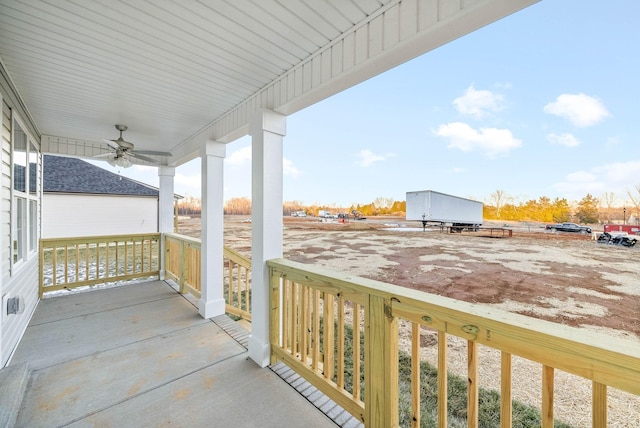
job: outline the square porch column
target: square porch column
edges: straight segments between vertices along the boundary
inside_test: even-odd
[[[269,365],[270,353],[269,316],[270,312],[269,299],[269,273],[266,264],[267,259],[282,258],[283,223],[283,137],[286,133],[286,117],[272,111],[262,110],[253,113],[249,121],[249,132],[252,138],[252,281],[251,290],[252,330],[249,342],[249,357],[261,367]]]
[[[174,218],[174,185],[175,167],[161,165],[158,169],[159,181],[158,217],[158,232],[163,233],[172,233],[174,230],[173,216]],[[166,253],[164,244],[164,240],[161,240],[161,248],[160,269],[159,279],[163,280],[165,276],[165,257]]]
[[[174,231],[174,225],[173,221],[174,215],[174,185],[175,167],[162,165],[158,167],[159,183],[159,203],[158,207],[159,211],[158,228],[160,233],[170,233]]]
[[[225,313],[225,302],[223,294],[224,289],[223,278],[224,215],[223,174],[223,164],[226,153],[226,147],[224,143],[208,141],[201,151],[201,192],[201,297],[198,303],[199,313],[204,318],[211,318]]]

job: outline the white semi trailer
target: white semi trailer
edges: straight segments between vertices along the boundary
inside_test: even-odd
[[[483,219],[483,203],[481,202],[442,193],[431,190],[415,191],[406,193],[406,220],[412,220],[421,221],[424,229],[428,223],[438,223],[441,227],[449,226],[452,232],[461,232],[465,229],[475,231],[481,226]]]

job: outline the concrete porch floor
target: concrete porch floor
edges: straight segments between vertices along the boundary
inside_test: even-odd
[[[16,426],[23,427],[86,426],[143,427],[175,426],[180,427],[329,427],[337,425],[270,369],[261,369],[247,357],[246,349],[219,326],[229,318],[210,320],[201,318],[193,305],[163,281],[148,282],[48,299],[41,301],[9,366],[27,363],[31,372],[26,392],[18,414]]]

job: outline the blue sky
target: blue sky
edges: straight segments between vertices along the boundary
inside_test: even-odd
[[[288,117],[285,141],[284,200],[312,204],[368,204],[378,197],[404,200],[406,191],[431,189],[488,202],[495,190],[502,190],[517,202],[544,196],[579,200],[589,193],[599,198],[604,192],[614,192],[619,205],[624,205],[628,190],[637,195],[635,186],[640,184],[640,82],[640,28],[635,21],[640,14],[640,2],[633,0],[546,0]],[[225,166],[225,199],[250,195],[250,139],[246,137],[228,145]],[[199,197],[199,158],[176,169],[175,192]],[[125,175],[157,186],[156,168],[133,167],[119,171]]]

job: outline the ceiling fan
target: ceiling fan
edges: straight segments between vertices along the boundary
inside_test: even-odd
[[[117,124],[115,126],[120,133],[119,138],[115,140],[102,140],[115,150],[115,152],[101,154],[96,156],[98,158],[107,158],[107,162],[113,166],[116,166],[126,168],[131,166],[132,164],[128,157],[132,157],[150,163],[157,164],[159,161],[144,155],[167,156],[171,156],[171,153],[158,151],[142,150],[134,150],[134,144],[123,139],[123,132],[129,128],[125,125]]]

